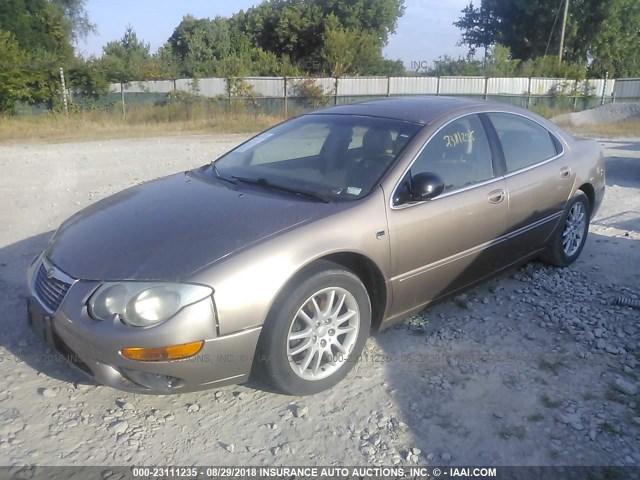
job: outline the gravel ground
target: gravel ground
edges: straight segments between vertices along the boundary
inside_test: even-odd
[[[640,119],[640,103],[612,103],[599,107],[583,111],[564,114],[555,117],[551,120],[561,125],[579,127],[600,125]]]
[[[612,305],[612,298],[621,294],[638,300],[640,293],[640,140],[607,141],[608,190],[600,213],[594,221],[582,257],[570,268],[557,270],[535,262],[511,272],[377,335],[368,341],[364,358],[344,382],[330,391],[304,398],[275,395],[256,383],[178,396],[148,396],[127,394],[90,383],[45,348],[25,326],[25,268],[32,257],[43,248],[55,227],[68,216],[98,199],[141,181],[199,165],[237,144],[244,137],[227,135],[42,145],[0,146],[0,188],[3,194],[0,223],[0,375],[0,463],[11,465],[241,464],[352,465],[382,464],[421,465],[640,465],[640,406],[638,372],[640,310]]]

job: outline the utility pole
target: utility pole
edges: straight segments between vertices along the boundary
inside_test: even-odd
[[[564,47],[566,27],[567,20],[568,16],[569,4],[569,0],[565,0],[565,3],[561,34],[559,53],[559,65],[562,64]]]

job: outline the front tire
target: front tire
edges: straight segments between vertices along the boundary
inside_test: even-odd
[[[322,261],[302,272],[280,295],[264,325],[258,348],[258,367],[269,382],[282,392],[293,395],[310,395],[332,387],[346,376],[360,355],[369,334],[371,319],[371,306],[367,290],[355,274],[334,263]]]
[[[565,267],[573,263],[579,256],[586,242],[588,232],[590,216],[590,208],[587,196],[583,192],[579,191],[567,205],[559,224],[551,239],[547,250],[541,258],[544,262],[554,266]]]

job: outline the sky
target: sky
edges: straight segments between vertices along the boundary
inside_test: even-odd
[[[198,18],[221,16],[229,17],[234,13],[260,3],[260,1],[242,0],[225,1],[218,0],[87,0],[86,5],[90,20],[97,25],[97,33],[90,36],[78,45],[79,52],[88,55],[99,55],[107,42],[121,38],[128,24],[134,28],[139,38],[151,44],[152,52],[165,43],[179,23],[184,15],[191,14]],[[451,24],[458,19],[468,0],[405,0],[406,13],[399,20],[396,34],[392,35],[384,51],[386,57],[394,60],[399,59],[404,62],[405,68],[413,70],[412,66],[430,64],[444,54],[456,57],[466,54],[466,47],[456,46],[460,38],[460,31]]]

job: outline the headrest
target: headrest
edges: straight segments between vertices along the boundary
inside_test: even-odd
[[[362,145],[364,153],[371,155],[378,155],[385,154],[392,147],[392,139],[391,134],[388,130],[376,128],[371,128],[363,135]]]

